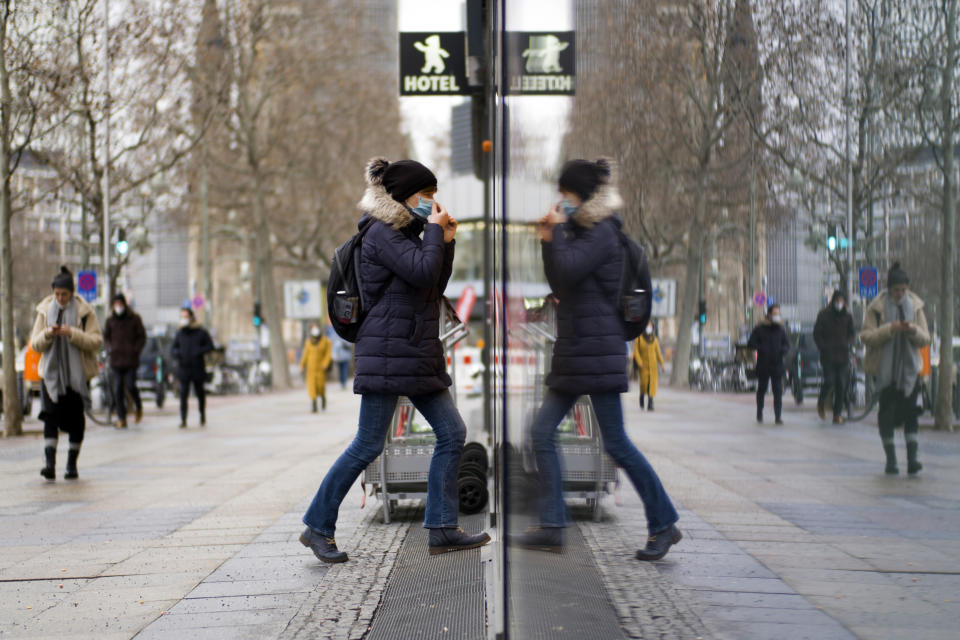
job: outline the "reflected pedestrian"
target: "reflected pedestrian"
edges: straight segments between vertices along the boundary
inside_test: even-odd
[[[410,159],[392,163],[377,157],[366,166],[367,189],[359,205],[363,213],[358,227],[367,229],[362,244],[359,275],[365,298],[372,305],[357,335],[354,392],[361,395],[358,432],[353,442],[328,471],[303,519],[306,527],[299,541],[311,549],[320,561],[331,563],[347,561],[347,554],[337,548],[334,536],[339,506],[361,472],[381,454],[400,394],[406,396],[432,427],[437,440],[429,468],[424,527],[429,530],[429,554],[475,548],[490,541],[486,532],[470,536],[458,527],[458,469],[467,430],[448,389],[452,381],[446,371],[443,347],[439,337],[440,300],[452,272],[457,221],[434,199],[438,180],[428,168]]]
[[[134,402],[134,421],[139,424],[143,413],[141,397],[137,388],[137,374],[140,356],[146,341],[146,333],[140,316],[128,307],[125,296],[121,293],[114,295],[112,303],[113,314],[106,320],[103,336],[104,343],[109,351],[109,360],[113,376],[113,392],[116,404],[117,416],[116,428],[127,428],[127,392]]]
[[[44,445],[45,465],[39,473],[49,481],[55,480],[55,462],[59,431],[68,433],[69,447],[64,479],[72,480],[78,478],[77,462],[85,432],[85,412],[90,403],[88,381],[98,374],[97,353],[102,345],[102,335],[95,312],[84,300],[74,295],[75,289],[72,272],[64,266],[54,278],[51,284],[53,292],[38,304],[30,341],[32,349],[41,354],[39,372],[42,378],[42,405],[39,417],[44,424]]]
[[[301,373],[305,373],[307,390],[311,403],[312,413],[318,412],[317,399],[319,395],[324,411],[326,407],[326,398],[325,387],[328,368],[332,361],[331,352],[332,348],[330,339],[324,333],[318,323],[314,322],[310,326],[308,339],[304,344],[300,365]]]
[[[895,450],[894,429],[903,424],[908,460],[907,474],[914,475],[923,468],[918,459],[918,416],[917,399],[919,391],[918,378],[922,364],[919,348],[930,344],[930,336],[924,312],[924,301],[909,289],[909,277],[896,261],[888,272],[887,287],[866,309],[860,337],[867,349],[864,360],[864,369],[867,374],[876,377],[876,388],[879,392],[878,427],[886,459],[885,474],[899,474]]]
[[[205,384],[206,378],[205,355],[214,349],[210,335],[196,320],[193,310],[187,306],[180,310],[179,328],[171,345],[171,355],[176,361],[176,373],[180,387],[180,413],[181,417],[180,428],[186,428],[187,420],[189,389],[193,386],[197,397],[201,426],[205,426]]]
[[[757,354],[756,372],[757,376],[756,413],[757,423],[763,423],[764,397],[767,391],[768,385],[772,386],[775,420],[775,424],[782,425],[782,397],[785,366],[784,359],[790,349],[790,344],[783,324],[779,305],[773,304],[768,307],[766,316],[761,323],[754,328],[748,340],[748,346],[756,350]]]
[[[639,407],[644,409],[645,399],[649,411],[654,411],[654,398],[658,389],[659,372],[665,364],[658,339],[651,323],[645,329],[644,333],[634,341],[633,359],[639,371],[640,388],[639,393]]]
[[[832,397],[833,424],[843,424],[842,413],[845,405],[849,380],[850,349],[856,337],[852,316],[846,308],[846,298],[840,289],[833,292],[829,305],[818,313],[813,332],[814,341],[819,349],[823,380],[818,398],[817,407],[819,418],[826,419],[826,400]]]
[[[625,334],[617,304],[624,252],[619,237],[621,222],[616,213],[622,202],[614,184],[611,167],[606,159],[593,162],[577,159],[565,163],[557,182],[562,199],[539,222],[544,269],[550,287],[557,300],[557,338],[553,348],[551,369],[546,381],[548,392],[530,427],[539,480],[539,525],[511,539],[511,543],[528,548],[558,552],[563,550],[566,521],[561,465],[556,442],[558,426],[582,395],[590,396],[606,452],[624,469],[643,502],[649,535],[645,547],[635,553],[639,560],[660,560],[683,537],[676,525],[679,516],[654,469],[625,433],[620,395],[628,389],[624,348]]]
[[[328,334],[332,344],[332,357],[338,371],[339,381],[342,389],[346,389],[350,365],[353,355],[350,343],[341,338],[331,327]]]

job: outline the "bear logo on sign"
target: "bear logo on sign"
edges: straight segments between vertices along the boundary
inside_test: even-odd
[[[450,53],[441,47],[439,35],[432,35],[426,38],[424,42],[415,42],[414,47],[423,53],[425,58],[424,66],[421,69],[421,73],[431,73],[439,74],[444,72],[445,68],[444,58],[448,58]]]
[[[562,73],[563,71],[559,63],[560,53],[568,47],[569,43],[560,41],[555,35],[546,35],[544,36],[530,36],[529,47],[521,54],[526,60],[526,72],[531,73]]]

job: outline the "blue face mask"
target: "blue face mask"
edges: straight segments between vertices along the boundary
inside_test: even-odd
[[[410,209],[413,214],[422,219],[427,219],[431,213],[432,209],[433,201],[420,197],[418,204],[416,207]]]
[[[563,213],[567,216],[571,216],[577,211],[578,207],[570,203],[566,198],[561,201],[561,208]]]

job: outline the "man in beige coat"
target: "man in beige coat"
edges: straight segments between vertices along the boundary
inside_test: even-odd
[[[39,417],[44,423],[45,453],[45,465],[39,473],[49,481],[55,480],[55,460],[59,430],[69,434],[69,450],[64,479],[78,479],[77,462],[85,430],[85,410],[89,405],[89,392],[88,381],[98,374],[97,353],[102,344],[102,336],[95,312],[85,301],[74,295],[73,275],[66,267],[62,267],[52,282],[53,293],[42,300],[36,307],[37,313],[31,336],[31,347],[40,354],[39,372],[42,378],[42,409]]]
[[[876,377],[876,388],[879,395],[878,425],[886,460],[885,474],[899,474],[895,452],[894,429],[903,424],[906,444],[909,474],[914,475],[923,468],[918,459],[918,421],[917,398],[919,390],[917,380],[922,364],[918,349],[931,343],[922,299],[908,289],[909,279],[897,261],[888,272],[887,289],[867,307],[860,336],[867,349],[864,364],[865,373]]]

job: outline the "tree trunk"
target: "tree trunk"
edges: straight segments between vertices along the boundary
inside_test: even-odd
[[[694,218],[690,226],[686,260],[686,271],[683,296],[677,330],[677,347],[674,355],[670,383],[675,386],[685,386],[688,381],[691,343],[691,328],[695,320],[698,309],[698,280],[700,276],[701,260],[705,235],[701,222],[704,218],[706,206],[706,189],[702,179],[698,182]]]
[[[954,378],[954,369],[952,341],[954,330],[956,297],[954,276],[955,258],[955,183],[953,93],[954,74],[957,60],[957,0],[951,0],[947,3],[945,24],[947,45],[942,77],[941,94],[942,131],[941,142],[943,162],[941,291],[940,300],[940,362],[935,417],[935,428],[953,431],[952,385]]]
[[[3,401],[4,433],[6,437],[22,435],[22,416],[17,389],[16,368],[16,347],[14,339],[12,253],[11,234],[10,145],[10,108],[12,104],[9,78],[6,65],[6,30],[10,7],[4,2],[0,19],[0,99],[2,103],[0,111],[0,176],[2,180],[0,187],[0,325],[2,329],[3,361]]]
[[[277,290],[270,240],[271,233],[266,218],[262,182],[258,174],[255,178],[255,192],[253,206],[257,229],[256,242],[257,258],[261,266],[261,303],[268,329],[270,342],[270,354],[272,378],[274,388],[291,388],[291,383],[282,328],[283,313]]]

